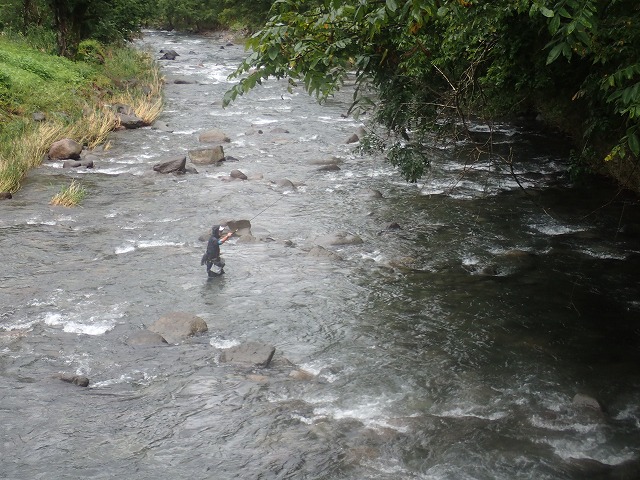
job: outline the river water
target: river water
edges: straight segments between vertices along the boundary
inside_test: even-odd
[[[350,90],[321,106],[301,91],[288,93],[281,82],[271,81],[222,110],[221,97],[231,84],[226,79],[246,53],[220,39],[148,31],[140,45],[159,57],[160,48],[172,48],[181,56],[162,64],[167,79],[165,111],[159,119],[168,129],[148,128],[114,133],[93,170],[71,172],[51,163],[33,171],[13,200],[0,203],[0,442],[2,479],[237,479],[526,479],[638,478],[640,457],[640,242],[618,230],[640,223],[638,200],[603,184],[571,184],[566,173],[568,151],[561,141],[510,124],[495,127],[495,149],[512,153],[524,194],[507,170],[485,160],[469,166],[464,143],[443,149],[423,182],[408,185],[381,157],[360,155],[345,141],[361,124],[345,116]],[[216,127],[232,138],[224,152],[238,160],[181,177],[153,172],[153,164],[199,146],[198,133]],[[126,340],[171,310],[192,313],[207,321],[209,333],[190,342],[162,347],[133,347]],[[250,219],[255,242],[234,238],[222,246],[227,274],[210,282],[199,262],[206,245],[198,238],[217,222]],[[219,363],[219,350],[248,341],[261,341],[277,347],[272,367],[262,370]],[[51,207],[47,202],[71,176],[80,180],[90,194],[78,208]],[[341,231],[359,237],[363,243],[330,246],[325,239]],[[92,381],[87,389],[59,381],[57,374],[85,375]],[[572,404],[576,393],[601,402],[602,412]],[[317,162],[338,158],[341,170],[319,171]],[[318,257],[308,252],[320,244],[340,258]],[[248,174],[248,181],[224,181],[233,168]],[[296,184],[295,190],[278,187],[283,178]],[[479,124],[473,128],[480,137],[487,131]]]

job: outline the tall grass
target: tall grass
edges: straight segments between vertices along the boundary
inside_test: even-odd
[[[87,193],[84,187],[74,179],[69,186],[62,187],[60,191],[51,199],[50,204],[52,205],[65,206],[69,207],[78,205],[85,197]]]
[[[30,169],[37,167],[41,164],[52,143],[63,138],[71,138],[91,149],[105,142],[110,132],[119,126],[118,117],[110,106],[117,103],[129,104],[138,116],[148,124],[152,123],[162,110],[162,81],[157,66],[150,57],[129,48],[109,50],[103,65],[73,62],[32,49],[27,45],[9,41],[0,37],[0,142],[0,192],[15,192]],[[35,111],[44,111],[47,121],[39,123],[30,118]]]

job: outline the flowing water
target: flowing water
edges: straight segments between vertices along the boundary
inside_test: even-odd
[[[50,163],[34,171],[13,200],[0,202],[0,446],[0,477],[6,479],[237,479],[525,479],[638,478],[640,453],[640,242],[618,231],[624,226],[640,224],[637,198],[618,194],[608,185],[571,185],[566,174],[567,149],[552,138],[509,125],[497,126],[494,148],[512,154],[524,194],[506,168],[482,160],[469,167],[463,144],[444,149],[423,182],[407,185],[382,158],[360,155],[345,141],[361,123],[345,116],[349,90],[321,106],[301,91],[287,92],[282,83],[270,81],[223,110],[220,100],[231,84],[226,79],[245,52],[218,39],[149,31],[140,45],[158,56],[161,48],[175,49],[181,56],[162,64],[167,79],[166,108],[160,119],[169,129],[146,128],[114,133],[93,170],[72,171]],[[232,139],[223,149],[238,161],[200,168],[198,174],[164,175],[152,171],[153,164],[199,146],[198,133],[217,127]],[[133,347],[126,340],[171,310],[193,313],[208,322],[208,333],[189,342],[161,347]],[[199,262],[206,245],[198,238],[215,223],[250,218],[255,242],[233,239],[222,246],[227,274],[210,282]],[[264,370],[219,363],[220,350],[250,340],[275,345],[273,366]],[[78,178],[90,193],[79,208],[50,207],[48,201],[71,177]],[[328,246],[326,237],[341,231],[360,237],[363,243]],[[60,374],[84,375],[92,381],[86,389],[53,378]],[[603,412],[572,404],[576,393],[601,401]],[[339,158],[340,170],[318,171],[317,161]],[[340,258],[311,256],[310,252],[318,243]],[[225,181],[233,168],[248,174],[248,181]],[[283,178],[295,183],[295,190],[277,186]]]

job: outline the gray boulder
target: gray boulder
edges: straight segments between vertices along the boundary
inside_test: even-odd
[[[598,400],[588,395],[579,393],[573,397],[572,404],[575,407],[582,409],[589,409],[598,412],[603,412],[603,408]]]
[[[235,169],[230,172],[230,177],[234,179],[246,180],[248,179],[247,175],[246,175],[242,172],[239,170]]]
[[[275,352],[275,347],[273,346],[257,342],[250,342],[227,349],[223,350],[220,356],[220,361],[224,363],[236,363],[264,368],[269,366]]]
[[[159,52],[165,54],[159,59],[164,60],[175,60],[175,58],[180,55],[174,50],[167,50],[163,49]]]
[[[156,321],[148,328],[151,332],[155,332],[165,338],[168,343],[178,343],[196,335],[204,333],[208,331],[208,327],[205,321],[201,318],[195,315],[183,312],[170,312],[165,315]]]
[[[118,113],[117,116],[119,120],[121,126],[127,129],[135,129],[140,128],[146,125],[144,121],[135,115],[120,113]]]
[[[53,143],[50,148],[48,154],[49,158],[52,160],[79,159],[82,151],[82,145],[74,140],[67,138],[65,138]]]
[[[131,346],[150,346],[167,345],[168,343],[166,339],[161,335],[146,329],[133,333],[126,341],[126,343]]]
[[[157,172],[165,174],[170,173],[185,173],[186,169],[186,156],[181,156],[179,157],[172,158],[156,164],[153,166],[153,170]]]
[[[60,374],[55,377],[65,382],[70,383],[82,387],[87,387],[91,381],[86,377],[77,375],[67,374]]]
[[[218,164],[225,160],[224,150],[221,144],[213,147],[204,147],[193,149],[188,151],[189,158],[192,163],[199,165],[207,165]]]

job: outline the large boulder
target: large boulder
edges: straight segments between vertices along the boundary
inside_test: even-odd
[[[82,145],[74,140],[68,138],[64,138],[52,144],[49,150],[48,155],[51,160],[79,159],[82,151]]]
[[[171,158],[156,164],[153,166],[153,170],[157,172],[165,174],[170,173],[185,173],[186,160],[186,156],[178,156],[180,157]]]
[[[235,363],[259,367],[268,367],[272,359],[276,348],[270,345],[257,342],[249,342],[244,344],[239,345],[223,350],[220,356],[220,361],[224,363]]]
[[[225,160],[224,150],[221,144],[213,147],[205,147],[189,150],[188,153],[190,161],[194,164],[201,165],[205,165],[218,164]]]
[[[195,315],[183,312],[171,312],[166,314],[151,325],[148,329],[162,336],[169,343],[179,343],[189,338],[208,331],[208,327],[205,321],[201,318]]]

